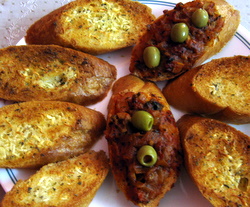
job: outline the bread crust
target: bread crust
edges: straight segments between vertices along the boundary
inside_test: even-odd
[[[25,37],[27,44],[55,44],[72,48],[95,55],[109,52],[133,45],[146,29],[146,25],[152,22],[155,18],[150,8],[138,2],[127,0],[76,0],[65,5],[53,11],[36,22],[29,28]]]
[[[178,131],[173,117],[168,104],[162,94],[159,88],[152,82],[146,82],[133,75],[127,75],[115,82],[113,88],[113,94],[109,103],[107,123],[107,127],[105,133],[108,144],[111,166],[114,177],[118,186],[124,193],[128,200],[132,201],[135,205],[143,207],[154,207],[158,205],[162,197],[172,188],[178,177],[179,173],[179,169],[181,162],[181,152]],[[146,133],[140,133],[130,127],[129,120],[133,110],[147,110],[154,115],[155,122],[154,129]],[[144,167],[137,161],[136,155],[139,148],[146,144],[148,144],[154,147],[158,154],[158,160],[156,164],[150,168]],[[158,133],[153,133],[158,130],[161,137],[161,141],[158,140]],[[150,110],[150,103],[155,105],[154,110]],[[136,172],[132,169],[141,169],[142,173]],[[166,166],[162,163],[166,162],[170,164]],[[151,193],[147,192],[147,188],[151,189]],[[147,172],[151,175],[149,180]],[[167,130],[162,132],[163,127]],[[148,108],[144,105],[148,104]],[[114,124],[117,120],[118,124]],[[157,110],[157,107],[162,108]],[[133,177],[136,177],[134,182]],[[161,184],[157,185],[158,181]],[[136,106],[142,104],[143,106]],[[140,186],[137,185],[141,182]],[[146,197],[144,194],[146,191]]]
[[[174,106],[176,108],[189,113],[197,113],[223,121],[232,123],[241,124],[250,123],[250,95],[249,90],[250,76],[250,56],[245,56],[237,55],[237,56],[215,59],[205,64],[192,69],[176,79],[168,83],[163,89],[163,93],[170,105]]]
[[[217,9],[217,10],[223,19],[224,17],[224,24],[221,31],[217,34],[217,38],[215,39],[206,46],[204,50],[206,51],[199,59],[195,61],[193,67],[195,67],[203,63],[203,62],[217,53],[220,52],[223,47],[230,41],[237,30],[238,27],[240,23],[240,13],[239,11],[234,9],[234,7],[224,0],[212,0],[212,2],[214,2]],[[202,0],[203,3],[207,2],[207,0]]]
[[[72,103],[52,101],[36,101],[32,102],[25,102],[17,104],[7,105],[1,108],[0,109],[0,118],[1,122],[0,133],[0,168],[32,168],[39,167],[48,163],[63,160],[83,153],[90,149],[95,142],[100,138],[104,131],[106,122],[104,117],[100,112],[78,105]]]
[[[167,10],[163,12],[164,14],[159,17],[149,26],[147,31],[139,40],[133,49],[131,57],[131,62],[129,68],[130,72],[142,78],[154,81],[162,81],[172,79],[200,64],[220,51],[228,42],[232,38],[238,27],[240,20],[239,11],[235,10],[230,4],[223,0],[197,0],[188,2],[185,4],[180,3],[172,10]],[[149,69],[144,62],[143,55],[144,49],[149,46],[154,46],[158,48],[160,52],[160,62],[158,66]],[[186,41],[182,43],[176,43],[171,40],[171,29],[173,25],[180,22],[186,24],[189,29],[189,35]],[[191,17],[194,11],[199,8],[204,8],[209,14],[209,24],[205,27],[199,28],[195,27],[191,20]]]
[[[118,82],[118,79],[114,84],[112,88],[113,95],[115,95],[121,93],[131,92],[135,93],[142,92],[147,93],[151,93],[157,95],[161,100],[164,105],[164,109],[166,110],[170,110],[170,107],[168,103],[162,95],[162,93],[160,89],[154,83],[150,81],[144,81],[144,80],[137,77],[138,76],[131,75],[127,75],[125,76],[120,78]],[[112,100],[111,100],[109,105],[113,104],[112,103]],[[109,110],[111,110],[111,106],[109,106]]]
[[[185,115],[176,122],[179,129],[183,149],[186,168],[190,176],[199,189],[203,196],[215,207],[226,206],[244,206],[248,207],[250,202],[250,190],[249,186],[250,174],[250,170],[249,166],[250,160],[250,152],[249,148],[250,144],[250,137],[230,126],[222,122],[212,119],[191,115]]]
[[[82,105],[90,105],[98,102],[105,98],[115,79],[117,74],[115,66],[114,66],[103,60],[94,56],[74,50],[54,45],[25,45],[23,46],[11,46],[0,50],[0,97],[7,100],[18,101],[42,101],[46,100],[53,101],[63,101],[76,103]]]
[[[96,152],[92,150],[76,157],[55,163],[51,163],[43,167],[39,170],[27,180],[19,180],[14,186],[11,191],[7,192],[1,203],[0,207],[24,207],[31,206],[35,207],[50,206],[66,207],[70,206],[75,207],[87,207],[90,203],[103,182],[109,171],[109,164],[108,159],[104,151],[100,151]]]

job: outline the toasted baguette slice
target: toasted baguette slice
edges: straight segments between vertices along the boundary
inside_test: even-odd
[[[118,186],[124,193],[128,200],[132,201],[136,205],[142,207],[156,207],[164,195],[172,188],[178,177],[179,173],[179,168],[182,161],[180,154],[180,143],[178,131],[174,118],[166,101],[159,88],[153,82],[145,82],[137,77],[132,75],[128,75],[117,80],[113,87],[113,94],[109,104],[107,127],[105,133],[108,143],[109,155],[113,174]],[[153,127],[148,131],[139,130],[131,124],[131,118],[134,112],[142,110],[146,111],[154,117]],[[137,156],[139,149],[145,145],[149,145],[154,148],[157,154],[157,162],[153,165],[149,167],[145,166],[138,161]]]
[[[185,161],[185,165],[191,177],[205,198],[210,201],[212,205],[216,207],[229,206],[241,206],[248,207],[250,204],[250,188],[249,184],[250,178],[250,137],[230,126],[222,122],[212,119],[189,115],[184,115],[177,123],[181,137],[184,153]]]
[[[138,2],[129,0],[76,0],[56,10],[45,16],[33,24],[28,30],[25,39],[28,44],[55,44],[80,50],[95,55],[104,53],[123,48],[135,44],[138,39],[146,29],[146,25],[150,23],[155,19],[150,8]]]
[[[233,36],[237,29],[240,21],[240,16],[238,11],[236,10],[224,0],[196,0],[185,3],[187,4],[180,3],[173,9],[168,11],[164,11],[164,14],[157,19],[149,26],[147,31],[140,39],[134,48],[132,52],[130,68],[130,72],[142,78],[154,81],[161,81],[171,79],[194,67],[199,65],[212,56],[220,51]],[[148,68],[144,62],[143,55],[144,49],[149,46],[154,46],[159,49],[161,56],[159,65],[153,68]],[[176,43],[171,40],[171,29],[175,23],[185,23],[189,29],[189,35],[186,41],[182,43]],[[196,28],[191,19],[193,13],[200,8],[201,8],[207,11],[209,15],[208,25],[201,28]]]
[[[43,167],[28,179],[24,181],[20,180],[15,184],[11,191],[7,193],[1,203],[1,207],[28,207],[26,206],[39,207],[49,206],[58,207],[87,207],[90,203],[103,182],[109,170],[109,165],[107,157],[104,151],[94,152],[96,151],[90,151],[77,157],[56,163],[51,163]]]
[[[179,109],[192,113],[197,113],[205,115],[224,121],[237,124],[250,123],[250,56],[233,56],[235,57],[230,57],[215,59],[210,62],[191,70],[171,82],[163,89],[163,93],[170,104]]]
[[[90,148],[101,136],[105,127],[105,118],[100,112],[92,110],[82,106],[65,102],[56,102],[48,101],[40,102],[24,102],[19,104],[7,105],[1,108],[0,109],[0,167],[17,168],[38,167],[48,163],[66,159],[80,154],[90,149]]]
[[[27,46],[12,46],[0,50],[0,78],[1,82],[0,87],[0,98],[17,101],[52,100],[72,102],[83,105],[93,104],[102,100],[107,94],[113,82],[116,78],[116,68],[107,62],[94,56],[71,49],[69,49],[53,45],[44,46],[40,45],[31,45]]]

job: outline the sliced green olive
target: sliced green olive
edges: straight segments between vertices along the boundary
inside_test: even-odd
[[[153,126],[154,120],[153,116],[149,113],[145,111],[137,111],[133,113],[131,121],[132,121],[133,126],[140,130],[147,131],[151,130],[152,126]]]
[[[181,43],[185,42],[188,37],[189,31],[189,30],[188,26],[184,23],[178,23],[174,25],[173,26],[171,30],[171,37],[172,41],[179,43]]]
[[[155,150],[152,146],[148,145],[145,145],[141,147],[138,151],[137,155],[137,159],[141,165],[148,167],[150,167],[154,165],[157,161],[157,154]]]
[[[209,17],[208,12],[205,10],[200,8],[198,9],[193,13],[191,18],[192,20],[192,22],[196,27],[201,28],[207,26]]]
[[[160,62],[160,52],[158,48],[153,46],[150,46],[145,48],[143,54],[143,58],[144,62],[148,68],[153,68],[158,66]]]

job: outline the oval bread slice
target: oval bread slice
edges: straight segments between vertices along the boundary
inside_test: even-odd
[[[144,34],[139,40],[133,49],[131,57],[130,72],[142,78],[154,81],[160,81],[172,79],[192,68],[201,64],[206,60],[220,51],[234,35],[238,27],[240,20],[239,11],[235,10],[229,3],[224,0],[196,0],[185,3],[178,3],[174,9],[163,11],[163,15],[157,18],[152,24],[148,26],[148,30]],[[144,49],[149,46],[153,46],[158,48],[160,52],[160,62],[156,67],[150,68],[145,64],[143,55]],[[172,27],[178,23],[185,23],[189,29],[188,37],[184,42],[180,43],[172,41],[171,34]],[[199,8],[206,10],[209,16],[208,25],[198,29],[192,22],[192,14]]]
[[[2,207],[28,207],[26,206],[39,207],[49,206],[58,207],[87,207],[90,203],[107,175],[109,170],[109,166],[107,157],[104,151],[91,151],[77,157],[56,163],[51,163],[43,167],[28,179],[24,181],[20,180],[15,184],[11,191],[6,194],[0,205]]]
[[[53,45],[26,45],[22,46],[11,46],[0,50],[0,98],[17,101],[36,101],[51,100],[72,102],[83,105],[93,104],[102,100],[107,94],[113,82],[116,78],[116,68],[107,62],[94,56],[80,52],[75,50]]]
[[[72,48],[95,55],[104,53],[130,46],[136,43],[137,40],[147,28],[146,25],[150,23],[155,19],[150,8],[136,1],[126,0],[76,0],[65,5],[53,11],[36,22],[28,29],[25,39],[28,44],[54,44]]]
[[[42,101],[36,101],[32,102],[24,102],[19,104],[7,105],[1,108],[0,109],[0,167],[17,168],[38,167],[48,163],[63,160],[80,154],[90,149],[91,146],[99,139],[102,134],[106,124],[104,116],[99,112],[76,104],[64,102]]]
[[[132,202],[137,206],[144,207],[156,207],[167,192],[171,190],[178,178],[180,167],[182,162],[181,149],[178,130],[176,126],[175,120],[168,104],[157,85],[149,81],[145,81],[133,75],[128,75],[121,78],[114,83],[113,89],[113,94],[109,103],[108,111],[107,124],[105,132],[106,138],[108,142],[108,147],[111,166],[112,171],[117,184],[121,191],[125,194],[126,198]],[[133,113],[141,110],[146,111],[151,114],[154,119],[152,129],[145,131],[136,129],[131,122]],[[157,161],[153,166],[147,167],[142,165],[137,159],[139,149],[146,145],[150,145],[156,151],[157,157]]]
[[[185,165],[191,177],[203,195],[214,207],[231,206],[239,206],[250,207],[250,201],[250,137],[230,126],[222,122],[212,119],[189,115],[184,115],[177,123],[180,133],[183,149],[184,151]]]
[[[250,56],[234,56],[219,59],[215,59],[203,65],[193,69],[167,84],[163,91],[164,94],[170,105],[190,113],[196,113],[205,115],[223,121],[239,124],[250,123]]]

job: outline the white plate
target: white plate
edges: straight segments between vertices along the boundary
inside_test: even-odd
[[[184,168],[182,168],[181,174],[177,182],[171,191],[167,193],[160,203],[159,207],[167,206],[174,207],[212,207],[212,205],[204,198],[202,196],[187,174]],[[117,187],[111,173],[110,173],[97,193],[90,205],[90,207],[122,207],[135,206],[129,201],[127,201],[124,195]],[[250,32],[240,25],[237,32],[233,38],[220,53],[214,56],[213,59],[216,58],[238,55],[250,55]],[[118,78],[123,76],[129,73],[128,67],[129,67],[131,48],[127,48],[111,53],[97,56],[116,66],[118,73]],[[0,169],[0,183],[6,192],[10,190],[18,179],[27,179],[30,175],[34,173],[34,170],[3,169],[2,169]],[[140,0],[141,3],[144,3],[151,7],[153,12],[157,17],[162,14],[162,11],[166,9],[172,9],[175,4],[179,2],[178,0],[166,1],[160,1]],[[101,102],[89,107],[99,111],[106,115],[107,113],[107,106],[111,93],[109,93],[107,97]],[[92,148],[96,150],[101,149],[107,152],[107,144],[105,138],[103,138]],[[234,127],[250,136],[250,124],[246,124],[244,125],[231,125]],[[172,107],[172,111],[177,122],[180,117],[183,114]],[[25,44],[24,38],[17,44],[20,45]],[[0,106],[7,104],[0,100]],[[158,87],[162,87],[160,83]],[[181,2],[188,2],[186,0]]]

